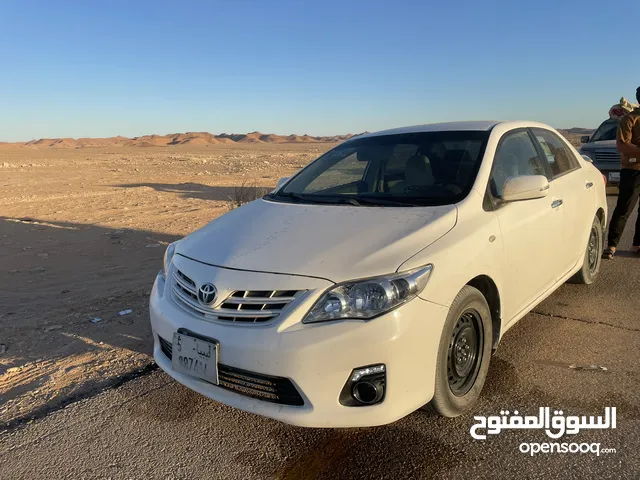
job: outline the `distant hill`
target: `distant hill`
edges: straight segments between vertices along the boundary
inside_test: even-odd
[[[298,143],[339,143],[355,136],[362,135],[370,132],[330,136],[313,136],[306,134],[300,135],[294,134],[288,135],[266,134],[255,131],[244,134],[228,133],[214,134],[207,132],[197,132],[175,133],[164,135],[153,134],[130,138],[120,136],[104,138],[46,138],[17,143],[0,142],[1,147],[20,146],[35,148],[54,148],[58,149],[71,148],[92,148],[113,146],[132,147],[177,146],[181,145],[198,146],[204,146],[220,144],[275,144]],[[574,144],[579,144],[579,136],[592,134],[595,129],[577,127],[566,129],[557,129]]]
[[[256,131],[245,134],[228,134],[224,133],[216,135],[208,132],[191,132],[162,135],[153,134],[130,138],[120,136],[105,138],[48,138],[14,143],[0,142],[3,145],[23,146],[34,148],[90,148],[112,146],[136,146],[143,147],[189,145],[196,146],[205,146],[219,144],[244,143],[252,144],[269,143],[337,143],[357,135],[351,134],[332,136],[311,136],[306,134],[300,135],[293,134],[289,135],[265,134]]]
[[[595,131],[594,129],[578,127],[572,127],[574,128],[564,129],[557,130],[564,134],[573,134],[588,135],[594,132]]]

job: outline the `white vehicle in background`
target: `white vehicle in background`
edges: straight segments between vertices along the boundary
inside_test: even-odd
[[[424,406],[450,418],[470,411],[480,394],[489,368],[491,354],[506,331],[568,279],[589,285],[598,277],[607,209],[603,176],[551,127],[531,122],[472,122],[426,125],[367,134],[340,144],[279,185],[272,193],[217,219],[166,249],[164,268],[157,276],[149,301],[155,360],[164,371],[184,385],[222,403],[296,425],[312,427],[350,427],[388,424]]]

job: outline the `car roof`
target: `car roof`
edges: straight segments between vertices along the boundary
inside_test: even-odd
[[[410,126],[379,131],[355,137],[356,138],[370,137],[384,135],[391,135],[411,133],[445,132],[446,131],[489,131],[497,125],[502,125],[509,128],[536,127],[549,128],[551,127],[540,123],[528,121],[505,121],[485,120],[483,121],[467,121],[438,123]]]

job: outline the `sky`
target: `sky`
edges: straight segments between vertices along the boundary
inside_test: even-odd
[[[558,128],[598,126],[622,95],[631,101],[640,82],[637,0],[598,1],[546,0],[523,2],[515,0],[395,1],[325,0],[128,1],[0,0],[0,141],[26,141],[36,138],[130,136],[196,131],[219,133],[244,133],[257,130],[264,133],[326,135],[362,132],[415,124],[460,120],[536,120]]]

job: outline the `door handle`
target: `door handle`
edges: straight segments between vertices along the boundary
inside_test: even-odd
[[[592,187],[593,187],[594,183],[593,185],[593,182],[589,182],[591,181],[587,182],[586,181],[585,187],[588,189]]]
[[[556,208],[562,205],[563,204],[563,200],[561,199],[556,199],[558,200],[554,200],[551,205],[552,208]]]

